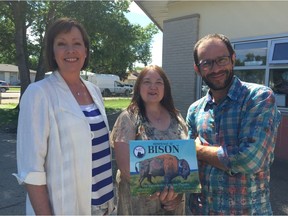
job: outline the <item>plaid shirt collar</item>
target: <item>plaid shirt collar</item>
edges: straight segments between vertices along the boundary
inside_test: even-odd
[[[237,101],[239,96],[241,95],[242,87],[242,83],[240,79],[236,76],[234,74],[233,80],[227,95],[226,98],[228,98],[233,101]],[[205,98],[205,107],[210,106],[212,106],[216,103],[213,101],[212,94],[211,90],[209,90],[206,95]]]

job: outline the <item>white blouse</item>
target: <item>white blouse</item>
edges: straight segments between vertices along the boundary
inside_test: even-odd
[[[73,215],[77,214],[86,215],[91,215],[91,190],[92,180],[91,176],[92,164],[92,154],[91,141],[93,136],[91,133],[89,124],[77,102],[59,72],[55,71],[49,77],[37,82],[30,84],[21,98],[18,124],[17,139],[17,160],[18,174],[15,174],[20,184],[27,183],[37,185],[47,185],[50,201],[52,205],[53,214],[60,215]],[[90,93],[103,118],[108,130],[108,122],[100,90],[96,86],[89,82],[82,80]],[[27,196],[26,214],[34,214],[29,198]]]

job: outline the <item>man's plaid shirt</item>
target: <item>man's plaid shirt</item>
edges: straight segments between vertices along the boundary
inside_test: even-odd
[[[280,113],[277,108],[275,101],[275,97],[271,89],[262,85],[242,82],[235,76],[233,82],[225,99],[218,105],[213,102],[210,93],[194,103],[189,107],[186,121],[189,128],[189,138],[194,139],[198,136],[205,145],[216,146],[220,146],[218,153],[219,160],[227,167],[226,171],[221,170],[199,160],[199,174],[202,186],[202,194],[191,194],[190,205],[193,213],[205,215],[210,214],[224,215],[239,214],[262,214],[260,215],[272,214],[269,198],[270,194],[269,188],[270,170],[269,170],[274,158],[274,150],[276,139],[277,131],[280,121]]]

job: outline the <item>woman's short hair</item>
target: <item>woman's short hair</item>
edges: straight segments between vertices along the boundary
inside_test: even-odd
[[[58,65],[55,59],[55,57],[53,47],[54,41],[57,35],[61,33],[65,33],[70,32],[73,27],[76,27],[80,31],[83,38],[84,43],[85,47],[87,50],[87,55],[85,59],[84,63],[81,69],[81,70],[86,68],[88,66],[90,53],[90,47],[89,38],[87,33],[84,27],[74,19],[68,18],[64,17],[66,18],[60,18],[55,21],[49,28],[47,32],[45,49],[46,51],[46,58],[49,70],[53,71],[57,69],[58,69]]]

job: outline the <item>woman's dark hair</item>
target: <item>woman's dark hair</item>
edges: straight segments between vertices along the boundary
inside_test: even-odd
[[[178,118],[177,117],[178,110],[175,108],[172,96],[170,83],[167,76],[162,68],[156,65],[149,65],[151,66],[146,66],[140,73],[138,77],[134,86],[134,92],[130,103],[127,109],[129,113],[134,113],[138,112],[142,117],[149,121],[147,117],[146,116],[146,112],[143,99],[141,98],[140,91],[140,86],[142,82],[143,79],[149,71],[156,71],[160,76],[163,80],[164,84],[164,95],[161,101],[160,102],[163,107],[165,107],[172,117],[173,117],[179,122]]]
[[[73,27],[76,27],[80,31],[83,38],[84,43],[85,47],[87,50],[87,55],[81,70],[86,68],[88,65],[89,61],[90,49],[89,38],[87,33],[84,27],[79,23],[77,21],[70,18],[62,18],[58,19],[50,26],[48,32],[47,30],[46,44],[45,49],[46,47],[46,58],[49,70],[53,71],[59,68],[58,67],[55,57],[53,47],[55,37],[61,33],[65,33],[70,32]]]
[[[198,48],[201,43],[205,41],[213,38],[217,38],[221,40],[226,46],[228,50],[230,56],[232,61],[232,56],[235,52],[230,41],[225,35],[221,34],[208,34],[202,38],[195,44],[194,49],[194,62],[197,66],[199,64],[198,53]]]

